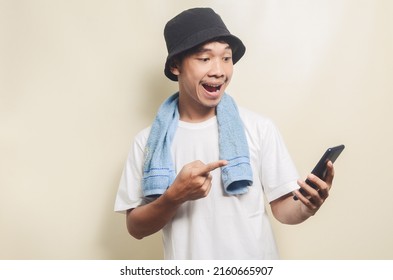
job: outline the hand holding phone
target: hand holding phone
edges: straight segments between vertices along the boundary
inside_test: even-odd
[[[329,148],[328,148],[324,154],[318,162],[314,168],[311,173],[315,175],[321,179],[324,180],[326,175],[327,169],[327,162],[330,161],[334,164],[335,161],[344,149],[345,147],[344,145],[341,145]],[[307,179],[306,183],[315,189],[319,188],[313,183]],[[303,190],[305,189],[300,188],[299,190],[303,195],[307,195],[307,193]],[[297,196],[293,196],[294,200],[298,200]]]

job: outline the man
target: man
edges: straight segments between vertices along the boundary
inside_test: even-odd
[[[329,161],[327,175],[324,181],[312,175],[307,176],[319,189],[314,189],[298,179],[298,175],[279,133],[270,120],[242,108],[238,109],[233,99],[226,94],[225,90],[232,78],[233,66],[245,53],[245,48],[240,39],[230,33],[219,16],[211,8],[196,8],[182,12],[167,23],[164,33],[169,54],[165,66],[165,75],[170,79],[178,82],[179,92],[163,103],[152,126],[144,130],[136,136],[134,146],[129,155],[121,180],[115,206],[115,211],[126,212],[127,227],[130,234],[139,240],[163,229],[165,259],[278,259],[278,254],[270,223],[265,209],[264,200],[269,202],[275,219],[287,224],[298,224],[315,214],[328,196],[334,175],[333,166]],[[305,190],[306,196],[298,191],[299,186]],[[293,195],[300,199],[295,202]]]

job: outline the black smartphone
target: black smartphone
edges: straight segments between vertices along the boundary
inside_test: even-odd
[[[326,175],[327,169],[327,162],[330,161],[334,164],[335,161],[344,149],[345,147],[344,145],[340,145],[334,147],[328,148],[324,154],[314,168],[311,173],[315,175],[321,179],[324,180]],[[306,178],[306,183],[315,189],[317,189],[317,185],[316,187],[312,182],[307,179]],[[303,195],[307,195],[305,191],[301,188],[299,190]],[[296,200],[298,200],[297,196],[292,197]]]

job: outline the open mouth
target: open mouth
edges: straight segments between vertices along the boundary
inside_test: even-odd
[[[211,84],[202,84],[202,85],[205,89],[207,91],[212,93],[215,92],[220,91],[220,90],[222,86],[222,84],[217,85]]]

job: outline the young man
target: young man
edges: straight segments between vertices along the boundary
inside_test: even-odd
[[[329,162],[325,182],[312,175],[307,176],[319,189],[315,190],[303,181],[298,180],[297,172],[278,131],[270,120],[244,109],[238,109],[233,99],[226,94],[225,90],[232,78],[233,66],[245,53],[245,48],[241,40],[229,32],[219,16],[210,8],[197,8],[184,11],[167,23],[164,33],[169,54],[165,65],[165,76],[174,81],[178,81],[179,91],[163,103],[151,127],[145,129],[137,135],[124,170],[116,199],[115,211],[126,212],[127,229],[131,235],[139,239],[163,229],[165,259],[278,259],[278,254],[270,223],[265,210],[264,200],[269,201],[274,217],[284,224],[299,224],[315,214],[328,196],[333,181],[333,165]],[[307,192],[306,197],[298,191],[300,185]],[[293,200],[293,193],[298,197],[298,201]]]

